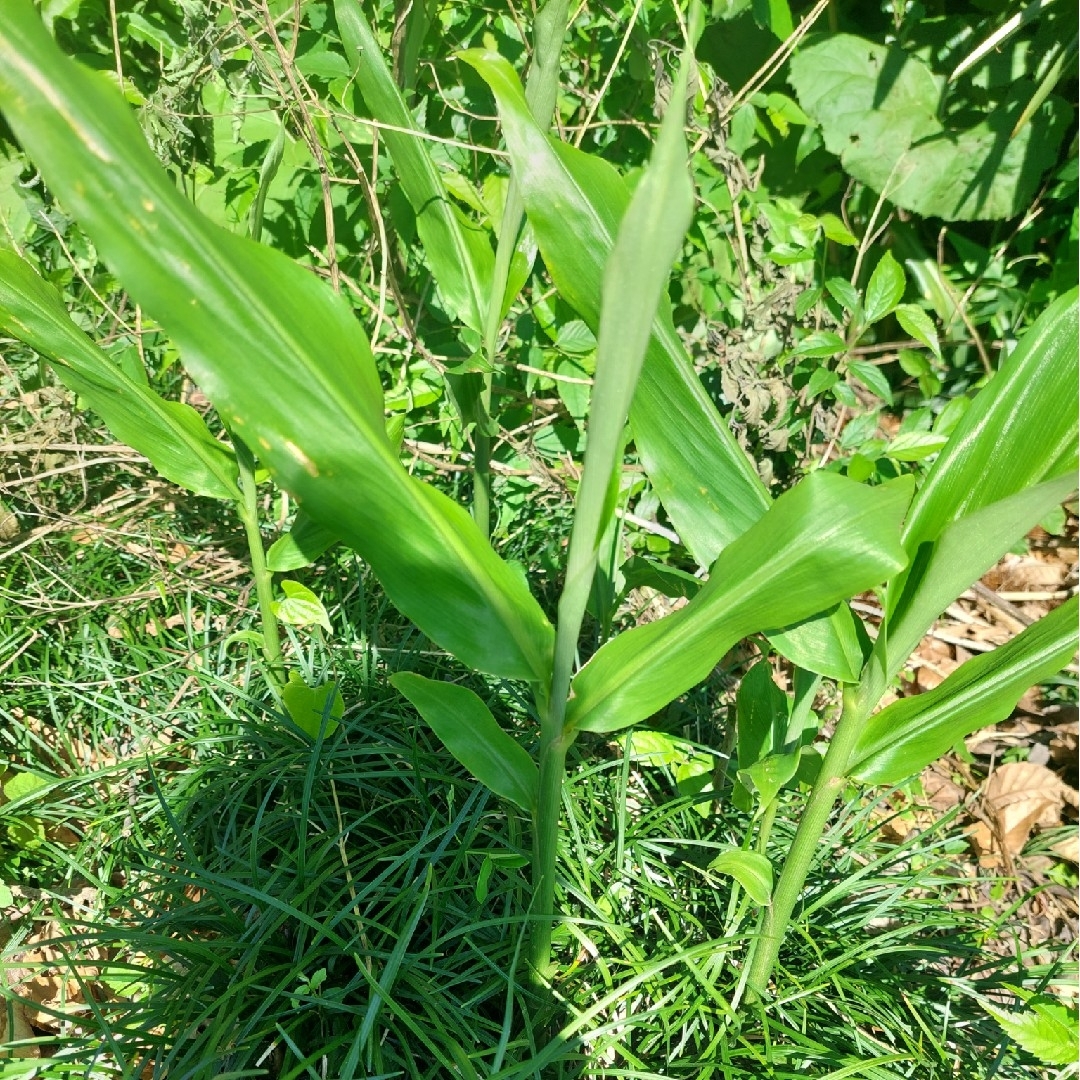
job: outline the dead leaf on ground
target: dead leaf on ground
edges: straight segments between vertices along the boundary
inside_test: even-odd
[[[1047,828],[1060,825],[1063,806],[1067,802],[1075,803],[1076,795],[1046,766],[1029,762],[1016,762],[1002,765],[987,779],[983,789],[982,804],[989,820],[977,822],[970,830],[969,837],[984,866],[995,866],[1002,856],[1001,843],[1005,848],[1005,855],[1011,858],[1021,854],[1035,827]]]

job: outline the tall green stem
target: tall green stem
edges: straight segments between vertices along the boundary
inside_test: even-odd
[[[886,681],[876,654],[868,665],[860,684],[845,691],[843,710],[800,822],[770,905],[767,909],[749,968],[748,983],[751,993],[764,997],[786,931],[832,809],[846,782],[847,769],[862,726],[881,696]]]
[[[279,695],[284,675],[278,623],[273,611],[272,573],[268,568],[259,524],[254,456],[242,441],[234,436],[233,440],[239,468],[239,479],[243,498],[236,508],[243,524],[248,546],[260,615],[262,630],[262,650],[266,664],[265,676],[275,695]]]
[[[550,711],[556,714],[545,717],[541,726],[541,743],[539,757],[539,793],[533,832],[533,913],[535,920],[530,937],[530,959],[533,978],[539,981],[545,980],[550,968],[553,928],[555,916],[555,888],[558,838],[562,806],[562,792],[568,743],[563,732],[562,715],[565,711],[565,699]]]

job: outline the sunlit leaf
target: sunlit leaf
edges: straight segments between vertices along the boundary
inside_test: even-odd
[[[463,507],[407,474],[385,432],[381,389],[370,347],[349,306],[316,277],[275,251],[210,225],[173,186],[114,87],[102,76],[85,71],[63,56],[26,0],[9,0],[0,23],[0,108],[55,194],[82,225],[131,295],[173,337],[187,366],[229,424],[312,518],[334,529],[369,562],[392,601],[428,635],[472,667],[508,677],[545,682],[549,677],[553,631],[520,576],[494,554]]]
[[[537,768],[525,749],[500,727],[485,704],[470,689],[455,684],[427,679],[414,673],[402,672],[392,676],[390,681],[413,705],[454,757],[482,783],[498,795],[531,812],[535,807],[539,777]]]
[[[145,456],[164,477],[200,495],[239,501],[236,460],[231,448],[214,438],[197,412],[186,404],[164,400],[148,386],[145,379],[132,378],[119,363],[103,352],[72,322],[58,294],[12,251],[0,251],[0,331],[20,339],[49,360],[61,381],[99,415],[114,436]]]

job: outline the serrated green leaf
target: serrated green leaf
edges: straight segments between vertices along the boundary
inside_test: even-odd
[[[733,848],[718,854],[709,865],[710,869],[734,878],[743,888],[751,899],[760,906],[768,905],[772,896],[773,878],[771,862],[760,853]]]
[[[864,386],[887,404],[892,404],[892,390],[886,378],[878,366],[866,361],[853,361],[848,362],[847,367],[848,371],[859,379]]]
[[[538,770],[528,753],[498,724],[485,704],[471,690],[455,684],[430,680],[413,673],[401,672],[391,677],[390,681],[413,705],[454,757],[482,783],[497,794],[529,812],[534,812],[539,781]]]
[[[933,322],[923,309],[911,304],[901,304],[896,307],[894,314],[901,327],[914,338],[931,350],[937,359],[941,360],[942,356],[939,338]]]
[[[846,351],[846,343],[840,335],[832,331],[823,331],[809,334],[805,338],[801,339],[791,351],[793,355],[799,356],[827,358]]]
[[[1004,1032],[1021,1047],[1046,1065],[1068,1065],[1077,1063],[1078,1027],[1078,1011],[1046,997],[1031,997],[1022,1012],[1010,1012],[986,1001],[981,1001],[982,1006],[997,1022]]]
[[[906,286],[906,279],[903,269],[890,251],[886,251],[877,263],[866,289],[864,306],[866,325],[872,325],[894,311],[902,299]]]
[[[825,287],[829,292],[849,313],[856,314],[861,313],[862,305],[858,290],[846,279],[833,277],[826,281]]]

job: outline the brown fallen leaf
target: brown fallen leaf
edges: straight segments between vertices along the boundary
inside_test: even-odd
[[[1035,827],[1052,827],[1061,823],[1061,812],[1066,801],[1071,801],[1072,793],[1054,772],[1042,765],[1025,761],[1001,765],[985,782],[981,802],[990,822],[980,821],[969,832],[970,838],[984,865],[994,866],[1002,854],[1009,859],[1020,854]],[[1005,848],[1004,854],[1000,849],[1001,843]]]

